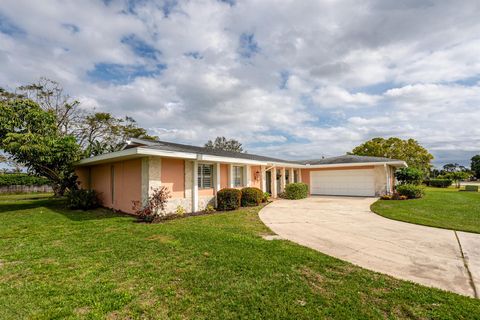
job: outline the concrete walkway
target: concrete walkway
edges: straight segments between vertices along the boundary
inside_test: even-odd
[[[328,197],[312,197],[302,200],[276,200],[260,211],[260,219],[273,231],[281,237],[371,270],[387,274],[399,278],[413,281],[421,284],[455,292],[476,298],[480,293],[480,234],[475,234],[434,228],[401,222],[384,218],[371,212],[370,205],[377,199],[369,198],[343,197]]]

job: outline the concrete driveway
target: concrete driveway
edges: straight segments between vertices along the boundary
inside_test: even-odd
[[[387,219],[370,212],[370,205],[377,199],[371,198],[317,196],[301,200],[276,200],[260,211],[260,219],[273,231],[281,237],[371,270],[387,274],[399,278],[473,297],[478,297],[480,286],[480,234],[453,231],[422,226]]]

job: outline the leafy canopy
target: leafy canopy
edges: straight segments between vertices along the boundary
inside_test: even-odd
[[[403,140],[395,137],[391,137],[387,139],[383,138],[374,138],[356,147],[352,150],[351,154],[362,156],[368,156],[383,157],[402,160],[406,162],[411,167],[419,169],[425,173],[429,171],[433,157],[428,151],[428,150],[421,146],[416,140],[412,139]]]
[[[210,140],[204,145],[207,148],[221,150],[235,152],[244,152],[244,150],[242,145],[243,144],[238,141],[234,139],[226,139],[226,138],[222,136],[223,137],[217,137],[214,141]]]
[[[13,160],[26,166],[29,171],[47,178],[52,182],[56,194],[63,194],[66,189],[76,188],[73,163],[80,159],[81,151],[74,137],[70,135],[62,135],[58,129],[54,112],[44,110],[36,103],[27,99],[15,99],[6,101],[0,101],[0,148],[12,156]]]
[[[406,168],[401,168],[396,171],[395,174],[396,179],[403,185],[404,184],[420,185],[422,182],[424,174],[420,169],[412,168],[413,167],[408,167]]]
[[[480,179],[480,155],[476,155],[471,158],[471,169],[476,178]]]

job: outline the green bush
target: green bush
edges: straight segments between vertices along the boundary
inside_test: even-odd
[[[285,190],[285,198],[288,199],[300,199],[307,198],[309,193],[308,186],[307,184],[303,183],[291,183],[286,185]]]
[[[240,190],[231,188],[225,188],[220,190],[217,193],[217,209],[222,211],[233,210],[240,208],[242,192]]]
[[[422,186],[411,184],[404,184],[396,187],[396,192],[401,196],[405,196],[409,199],[413,199],[422,198],[424,195],[424,189]]]
[[[423,177],[423,173],[421,170],[414,168],[408,167],[406,168],[401,168],[395,172],[395,176],[398,181],[402,184],[406,184],[419,185],[422,183]]]
[[[98,194],[95,190],[79,189],[77,190],[73,190],[67,193],[66,198],[67,207],[71,209],[76,209],[87,210],[94,209],[100,206],[100,202]]]
[[[29,186],[34,186],[49,185],[51,182],[47,178],[34,176],[23,173],[19,173],[17,174],[0,174],[0,186],[22,185]]]
[[[242,207],[255,206],[259,206],[263,199],[263,193],[261,189],[253,187],[246,187],[241,190],[241,205]]]
[[[262,202],[266,203],[267,202],[270,200],[271,194],[267,192],[264,192],[263,195]]]
[[[445,188],[446,188],[452,185],[453,181],[449,179],[430,179],[427,185],[432,187]]]

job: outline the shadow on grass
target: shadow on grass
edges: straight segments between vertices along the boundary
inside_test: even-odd
[[[43,208],[62,215],[69,219],[69,220],[76,221],[99,220],[113,218],[118,218],[120,217],[134,219],[131,215],[119,212],[115,212],[109,209],[101,208],[86,211],[80,210],[74,210],[66,208],[64,199],[48,198],[50,199],[42,199],[11,201],[7,203],[0,203],[0,214],[7,214],[16,211],[28,211],[33,212],[32,210]]]

